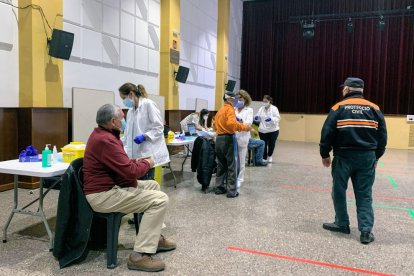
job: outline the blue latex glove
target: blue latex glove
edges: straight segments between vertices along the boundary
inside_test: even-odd
[[[255,116],[254,119],[256,121],[260,120],[259,119],[259,116]]]
[[[142,134],[140,135],[139,135],[134,138],[134,142],[137,144],[139,144],[143,143],[146,139],[144,135]]]
[[[271,120],[270,116],[269,118],[265,119],[266,122],[270,122]]]

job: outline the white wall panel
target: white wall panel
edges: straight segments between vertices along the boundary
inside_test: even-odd
[[[148,18],[148,22],[149,22],[158,26],[160,26],[160,3],[156,2],[153,0],[149,0]]]
[[[102,34],[88,29],[83,29],[82,32],[82,58],[98,62],[101,62],[102,56]]]
[[[120,5],[120,1],[122,0],[102,0],[102,3],[106,5],[111,6],[115,8],[119,9]],[[69,1],[67,0],[64,2],[72,2],[72,0]]]
[[[0,107],[18,107],[19,103],[19,65],[18,54],[19,50],[18,45],[18,27],[17,18],[18,10],[11,7],[0,2],[0,85]],[[17,6],[18,0],[13,0],[12,3]]]
[[[135,48],[135,68],[139,70],[147,71],[148,69],[148,58],[149,54],[148,52],[148,48],[138,45],[136,45]]]
[[[112,64],[110,65],[118,66],[119,64],[120,48],[119,43],[119,39],[110,36],[104,35],[103,36],[102,42],[103,48],[103,59],[102,61],[107,64]]]
[[[121,38],[128,39],[126,40],[134,41],[135,39],[135,20],[134,16],[124,12],[121,12]]]
[[[158,26],[152,25],[148,25],[148,32],[149,36],[148,43],[149,48],[155,49],[155,50],[159,51],[160,47],[160,29]]]
[[[120,66],[128,68],[134,68],[135,55],[134,54],[134,44],[126,41],[121,40],[120,46]]]
[[[74,57],[81,58],[82,54],[82,47],[81,43],[82,39],[81,40],[82,29],[81,27],[71,24],[72,23],[63,22],[63,29],[68,32],[74,33],[74,40],[71,55],[71,57]]]
[[[136,18],[135,38],[135,42],[142,45],[148,45],[148,22],[142,20],[138,18]]]
[[[64,0],[64,29],[71,32],[75,33],[75,39],[72,57],[69,61],[64,61],[64,107],[71,107],[71,95],[72,87],[80,87],[92,89],[117,91],[118,87],[125,82],[142,83],[151,94],[159,94],[158,88],[159,84],[159,51],[160,1],[151,0],[151,4],[146,0]],[[116,96],[116,102],[122,106],[120,99]],[[147,24],[150,17],[151,23]]]
[[[243,3],[237,0],[230,0],[230,19],[229,42],[229,48],[228,71],[228,79],[236,80],[235,90],[240,88],[240,71],[241,49],[241,43],[242,25]]]
[[[100,32],[102,29],[102,5],[101,3],[94,0],[84,0],[82,4],[83,9],[82,16],[83,22],[82,22],[84,26],[91,28],[96,31]]]
[[[127,11],[128,13],[135,14],[135,0],[121,0],[121,8],[123,11]]]
[[[120,19],[119,14],[120,16],[119,9],[103,5],[103,32],[109,34],[116,36],[119,36],[119,27]]]
[[[158,94],[158,77],[138,74],[133,72],[128,72],[116,69],[117,68],[104,68],[92,65],[84,64],[76,62],[64,61],[64,107],[72,107],[72,87],[80,87],[85,88],[107,90],[115,92],[115,103],[123,107],[122,101],[118,95],[118,89],[124,82],[131,82],[135,84],[142,83],[150,94]]]
[[[82,0],[73,0],[67,1],[63,1],[63,5],[64,15],[65,20],[78,23],[79,24],[81,24],[82,6]]]
[[[148,70],[150,72],[159,74],[160,60],[160,56],[158,51],[155,51],[151,49],[148,49],[149,53]]]
[[[180,64],[190,68],[189,76],[186,84],[180,84],[179,88],[180,92],[179,94],[180,108],[186,109],[193,105],[195,98],[208,99],[210,108],[214,108],[214,97],[216,73],[217,25],[217,0],[206,1],[192,0],[182,0],[180,5],[181,9],[181,43],[182,49],[180,55]]]

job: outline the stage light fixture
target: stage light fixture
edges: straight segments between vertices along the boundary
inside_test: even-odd
[[[384,31],[385,27],[385,23],[386,24],[383,16],[381,16],[379,21],[378,24],[378,28],[380,31]]]
[[[352,33],[354,28],[354,25],[351,18],[349,18],[346,26],[346,30],[348,33]]]
[[[314,37],[315,29],[315,25],[313,21],[312,21],[309,23],[306,22],[302,23],[303,35],[303,37],[306,39],[310,39]]]

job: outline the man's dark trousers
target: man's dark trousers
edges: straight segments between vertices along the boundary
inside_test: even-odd
[[[372,207],[372,188],[375,178],[375,165],[376,157],[374,151],[352,151],[351,150],[334,153],[334,158],[332,164],[332,174],[333,180],[332,197],[336,214],[335,219],[335,223],[340,226],[347,226],[350,224],[347,210],[346,193],[349,178],[351,178],[353,186],[356,202],[358,225],[359,232],[371,232],[374,222],[374,215]]]
[[[220,135],[216,137],[215,149],[218,163],[217,165],[216,184],[216,188],[222,189],[226,190],[228,195],[233,195],[237,194],[236,186],[238,173],[237,170],[238,166],[237,161],[237,157],[235,153],[235,141],[233,137],[235,135]],[[224,181],[227,175],[227,183],[225,188]]]

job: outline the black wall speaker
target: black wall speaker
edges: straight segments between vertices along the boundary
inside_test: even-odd
[[[70,57],[72,49],[74,38],[74,34],[72,33],[56,29],[53,29],[52,36],[51,40],[48,42],[49,46],[49,55],[53,57],[68,60]]]
[[[233,92],[233,91],[235,87],[236,81],[234,80],[228,80],[227,84],[226,85],[226,91],[228,91]]]
[[[188,77],[189,72],[189,68],[183,66],[179,66],[178,72],[176,73],[175,80],[182,83],[185,83]]]

